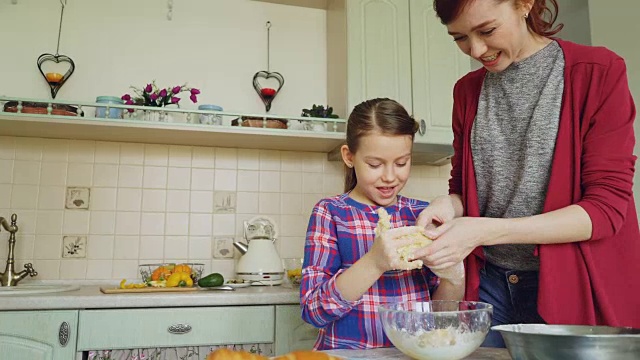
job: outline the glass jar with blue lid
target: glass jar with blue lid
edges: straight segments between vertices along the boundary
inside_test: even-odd
[[[216,125],[222,125],[222,115],[218,114],[199,114],[199,124]],[[223,111],[223,108],[217,105],[208,104],[198,105],[198,110],[215,111]]]
[[[119,108],[110,108],[107,117],[106,111],[106,107],[96,107],[95,117],[100,118],[106,118],[106,117],[114,119],[123,119],[123,109]],[[98,96],[96,99],[96,103],[107,104],[116,104],[121,105],[125,103],[121,98],[112,96]]]

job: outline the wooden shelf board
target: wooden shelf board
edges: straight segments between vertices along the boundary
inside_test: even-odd
[[[4,113],[0,111],[0,136],[34,137],[68,139],[145,143],[177,145],[203,146],[293,151],[328,152],[339,146],[344,140],[344,133],[301,131],[294,130],[202,125],[196,124],[148,123],[134,121],[71,117]]]

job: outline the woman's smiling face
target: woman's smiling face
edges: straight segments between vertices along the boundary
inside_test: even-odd
[[[464,53],[481,62],[486,69],[491,72],[498,72],[502,71],[512,64],[529,56],[536,51],[534,35],[528,29],[525,16],[527,16],[531,8],[531,4],[523,1],[521,6],[517,6],[518,0],[474,0],[469,3],[456,18],[447,25],[447,30],[459,47]]]

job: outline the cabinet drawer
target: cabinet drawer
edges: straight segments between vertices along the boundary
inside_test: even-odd
[[[78,350],[121,349],[156,347],[169,347],[251,343],[272,343],[274,339],[275,315],[273,306],[243,306],[239,307],[183,308],[132,309],[118,310],[90,310],[80,311],[78,330]]]

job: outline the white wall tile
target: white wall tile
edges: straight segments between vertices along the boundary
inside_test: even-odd
[[[36,220],[36,212],[31,210],[27,210],[11,209],[10,213],[15,213],[17,216],[17,224],[19,227],[19,233],[24,234],[35,234]]]
[[[193,147],[192,152],[192,167],[197,168],[214,168],[215,164],[215,155],[214,148],[202,147]]]
[[[18,209],[35,209],[37,204],[38,190],[38,185],[13,185],[11,192],[11,208]]]
[[[279,214],[281,207],[281,201],[279,193],[263,193],[265,192],[259,194],[259,214]]]
[[[111,211],[116,210],[117,192],[117,188],[92,188],[90,195],[90,210]]]
[[[40,180],[40,162],[34,161],[29,161],[15,160],[13,166],[13,182],[17,184],[26,185],[37,185]],[[4,169],[1,171],[5,171]]]
[[[0,159],[14,159],[15,157],[15,149],[16,148],[15,141],[15,137],[0,136]]]
[[[68,161],[76,163],[93,163],[95,154],[95,142],[86,140],[69,140],[68,157]]]
[[[163,259],[164,255],[164,236],[140,236],[140,245],[139,258],[142,260]]]
[[[168,170],[167,189],[190,190],[191,180],[191,169],[187,168],[169,167]]]
[[[145,146],[144,165],[161,166],[168,166],[169,146],[167,145],[147,144]]]
[[[127,279],[131,281],[135,281],[140,280],[140,276],[138,270],[138,260],[113,260],[113,264],[112,279]]]
[[[280,151],[272,150],[261,150],[259,156],[260,166],[260,170],[265,171],[280,171],[281,161],[280,155]]]
[[[144,166],[144,170],[143,187],[149,189],[167,189],[167,167]]]
[[[95,163],[110,164],[118,164],[120,161],[120,143],[110,142],[103,142],[97,141],[95,149]]]
[[[38,272],[38,280],[58,280],[60,277],[60,266],[61,260],[34,260],[33,265],[34,269]]]
[[[249,214],[258,213],[259,207],[258,208],[259,198],[259,193],[255,192],[238,192],[237,195],[236,213],[241,214]]]
[[[120,165],[118,172],[118,187],[140,188],[142,187],[143,173],[143,166]]]
[[[260,154],[258,150],[250,149],[238,149],[238,169],[245,170],[260,170]]]
[[[113,260],[110,259],[106,260],[87,260],[87,267],[86,280],[106,280],[111,279],[112,272],[113,266]]]
[[[64,209],[64,204],[66,191],[66,187],[56,186],[43,186],[39,188],[38,199],[38,209]]]
[[[298,215],[302,213],[302,194],[288,193],[282,193],[281,196],[281,209],[280,214],[285,215]]]
[[[212,231],[212,214],[191,214],[190,216],[189,225],[190,229],[189,234],[192,236],[202,236],[211,235]]]
[[[90,225],[89,234],[94,235],[112,235],[115,233],[115,229],[116,213],[113,211],[92,211],[90,218]]]
[[[302,172],[281,172],[281,188],[283,192],[292,193],[302,193]]]
[[[142,200],[142,210],[150,212],[163,212],[166,210],[166,206],[167,190],[163,190],[143,189]]]
[[[140,231],[140,212],[117,212],[116,217],[116,235],[138,235]]]
[[[114,187],[118,186],[118,165],[114,164],[94,164],[93,187]]]
[[[200,213],[213,213],[213,191],[191,191],[190,210],[191,212]]]
[[[87,247],[87,259],[113,259],[114,249],[115,237],[111,235],[92,235],[88,238]]]
[[[167,213],[165,221],[165,235],[189,235],[189,213]]]
[[[89,218],[90,212],[83,210],[64,210],[63,233],[65,235],[79,235],[88,234],[89,228]]]
[[[228,170],[224,169],[222,170],[216,170],[215,179],[215,191],[236,191],[237,179],[237,170]]]
[[[188,259],[189,249],[188,237],[184,236],[166,236],[165,239],[165,247],[164,251],[165,255],[165,259]]]
[[[93,164],[89,163],[69,163],[67,171],[67,186],[75,186],[88,187],[92,186],[93,172]]]
[[[36,217],[36,234],[40,234],[44,235],[51,234],[55,234],[59,235],[62,234],[63,222],[63,217],[64,213],[61,209],[56,211],[38,211]]]
[[[23,160],[40,161],[42,158],[43,139],[36,138],[20,137],[15,137],[15,160]]]
[[[191,190],[208,190],[210,191],[214,189],[214,175],[215,173],[213,169],[206,169],[194,168],[191,172]]]
[[[303,171],[306,172],[323,173],[324,164],[326,156],[325,154],[317,153],[304,153],[303,167]]]
[[[164,235],[165,227],[165,213],[154,213],[142,212],[141,216],[140,235]]]
[[[114,259],[122,260],[127,259],[138,259],[139,254],[140,238],[139,236],[124,236],[118,235],[115,237],[114,248]]]
[[[217,148],[215,151],[215,165],[216,169],[238,169],[238,153],[237,149],[233,148]]]
[[[14,160],[4,159],[0,159],[0,169],[2,169],[2,171],[0,171],[0,184],[8,184],[12,183],[13,175],[13,170]],[[66,176],[66,171],[65,174]]]
[[[66,185],[68,166],[66,162],[42,162],[41,167],[40,181],[40,185],[55,185],[62,186]]]
[[[144,162],[144,144],[139,144],[123,143],[120,147],[120,164],[137,165],[142,165]]]
[[[60,274],[59,278],[63,280],[81,280],[86,278],[87,268],[87,259],[66,259],[60,262]]]
[[[238,170],[237,177],[237,191],[259,191],[260,179],[260,171],[244,170]]]
[[[211,259],[212,255],[212,241],[211,237],[201,237],[193,236],[189,238],[189,259]]]
[[[277,171],[260,171],[260,183],[259,190],[262,192],[280,192],[281,178],[281,173]]]
[[[56,260],[61,258],[62,250],[62,235],[38,235],[35,237],[34,252],[34,259],[47,260]],[[40,269],[36,269],[39,273],[43,273]]]
[[[176,212],[188,212],[190,209],[190,192],[187,190],[167,190],[167,213]]]
[[[281,170],[291,172],[298,172],[302,171],[302,165],[303,159],[298,152],[286,151],[281,153]]]
[[[235,231],[235,214],[213,214],[213,236],[229,235],[233,235]]]
[[[169,148],[169,167],[191,167],[192,163],[192,148],[187,146],[183,146],[171,145]]]
[[[42,162],[68,162],[68,153],[69,147],[68,140],[60,139],[43,139],[43,151]]]
[[[35,235],[20,234],[16,234],[16,241],[14,250],[15,260],[27,260],[29,261],[33,259],[34,250],[35,246]],[[16,268],[19,269],[24,265],[21,265],[16,262]]]
[[[120,188],[119,187],[117,197],[117,211],[137,211],[141,210],[142,194],[142,189]]]
[[[323,192],[323,177],[316,173],[302,173],[302,191],[305,193],[319,193]]]

